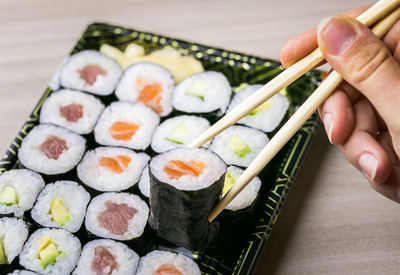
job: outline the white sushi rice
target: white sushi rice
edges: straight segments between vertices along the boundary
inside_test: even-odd
[[[178,110],[189,113],[206,113],[219,110],[223,113],[225,112],[230,100],[232,91],[231,87],[226,77],[220,72],[208,71],[189,76],[177,85],[174,90],[172,102],[173,107]],[[202,99],[189,93],[201,94],[204,96]]]
[[[261,185],[261,181],[258,177],[254,177],[252,181],[231,201],[225,209],[229,210],[236,211],[240,209],[243,209],[249,206],[254,202],[258,195]],[[228,175],[234,179],[234,183],[241,176],[244,170],[234,166],[229,166],[227,170],[226,178]],[[225,185],[224,190],[225,192]],[[228,190],[229,191],[230,187]]]
[[[19,255],[28,236],[28,229],[26,225],[22,220],[15,218],[0,218],[0,242],[2,243],[3,247],[7,260],[9,264]]]
[[[147,205],[139,196],[127,193],[121,193],[107,192],[109,193],[104,193],[93,198],[88,207],[86,215],[85,224],[87,230],[92,233],[100,237],[118,240],[130,240],[141,236],[147,223],[149,212],[149,208]],[[129,220],[127,231],[122,235],[118,235],[114,234],[107,229],[102,227],[99,222],[98,218],[98,214],[107,210],[105,203],[108,201],[118,204],[125,204],[133,208],[138,212]]]
[[[180,190],[199,190],[207,187],[214,183],[222,177],[226,171],[226,165],[222,159],[212,152],[203,148],[197,149],[181,147],[170,150],[153,158],[150,163],[150,169],[152,174],[160,181],[168,184]],[[188,162],[193,161],[200,161],[207,165],[199,176],[188,175],[184,175],[177,179],[172,178],[164,171],[164,167],[172,160],[175,160]]]
[[[168,119],[161,123],[157,128],[153,135],[152,140],[151,146],[154,151],[160,153],[176,147],[182,147],[187,145],[201,134],[210,127],[210,122],[206,119],[201,117],[184,115]],[[178,134],[180,137],[173,137],[180,140],[175,140],[171,137]]]
[[[100,147],[86,153],[82,161],[77,168],[78,176],[83,183],[99,191],[119,191],[127,189],[131,187],[138,182],[141,172],[151,158],[146,153],[137,153],[129,149],[117,147]],[[101,166],[100,162],[102,158],[111,158],[117,161],[123,172],[117,173],[107,167]],[[131,159],[126,169],[123,164],[118,160],[118,156],[128,157]]]
[[[5,187],[10,187],[15,190],[18,202],[9,206],[0,203],[0,214],[9,214],[14,213],[15,216],[20,217],[22,216],[24,212],[32,208],[37,196],[42,189],[45,185],[43,178],[38,174],[32,171],[25,169],[16,169],[7,171],[0,175],[0,193]]]
[[[60,78],[60,82],[62,86],[67,88],[84,91],[100,95],[108,95],[112,93],[116,86],[122,73],[121,67],[115,60],[96,51],[92,50],[86,50],[71,56],[67,61],[61,71]],[[106,75],[98,75],[93,85],[87,84],[85,80],[81,78],[79,71],[88,65],[97,65],[106,72]]]
[[[148,198],[150,195],[150,186],[149,169],[147,164],[146,166],[143,170],[138,184],[139,189],[142,194]]]
[[[52,123],[69,129],[79,134],[88,134],[92,131],[98,118],[104,109],[104,106],[100,100],[94,96],[77,91],[69,90],[59,90],[61,91],[54,92],[43,104],[40,115],[40,123]],[[61,115],[60,108],[74,104],[82,106],[83,110],[83,114],[81,118],[76,121],[70,121]]]
[[[24,139],[19,150],[18,155],[19,160],[25,167],[38,172],[50,175],[68,172],[76,166],[82,157],[86,146],[86,140],[79,135],[65,128],[49,124],[40,124],[31,130],[29,134]],[[58,159],[52,159],[47,157],[41,150],[41,146],[46,140],[48,138],[54,136],[66,141],[67,149],[62,152]]]
[[[269,106],[266,108],[258,111],[253,115],[247,115],[237,122],[240,124],[242,124],[267,132],[273,132],[280,123],[284,117],[289,107],[289,101],[286,96],[279,93],[273,96],[268,100]],[[250,85],[236,93],[231,102],[228,108],[227,113],[231,111],[238,105],[244,101],[247,98],[253,94],[264,85]]]
[[[69,231],[73,233],[79,230],[83,222],[87,206],[90,200],[90,195],[83,187],[72,181],[58,181],[51,184],[47,184],[46,186],[39,195],[36,203],[31,212],[31,216],[36,222],[45,227],[61,228]],[[50,207],[53,200],[57,198],[61,200],[63,206],[67,211],[71,218],[64,226],[54,220],[50,212]]]
[[[136,102],[142,89],[137,83],[138,80],[143,80],[149,84],[161,84],[162,88],[160,104],[162,112],[158,114],[162,117],[172,113],[172,105],[171,103],[172,93],[174,86],[174,80],[172,75],[166,68],[149,62],[140,62],[128,67],[125,71],[116,89],[116,95],[119,100],[126,101]]]
[[[137,270],[137,275],[151,275],[156,274],[157,270],[164,265],[171,266],[175,268],[181,272],[181,274],[200,275],[201,272],[198,266],[194,261],[187,257],[183,255],[170,252],[166,251],[156,250],[149,253],[145,256],[141,258],[139,265],[138,272]]]
[[[95,127],[94,131],[96,142],[103,145],[118,146],[127,147],[132,149],[143,150],[147,148],[150,144],[152,135],[158,125],[160,120],[158,115],[151,109],[143,104],[139,103],[121,102],[115,102],[106,108],[100,117]],[[129,141],[113,139],[110,128],[115,122],[121,122],[132,123],[140,126],[138,130],[133,135]]]
[[[15,270],[11,273],[8,273],[8,275],[38,275],[40,274],[31,271],[23,270]]]
[[[30,236],[21,253],[19,259],[21,265],[27,269],[43,274],[50,274],[65,275],[69,274],[75,267],[81,252],[81,244],[78,238],[73,235],[69,232],[62,229],[51,229],[45,228],[43,229],[39,229]],[[39,258],[39,242],[44,237],[50,237],[59,252],[63,252],[57,256],[55,265],[49,265],[44,269]]]
[[[269,140],[266,134],[258,130],[254,129],[244,126],[234,126],[236,125],[230,127],[220,134],[215,137],[212,142],[209,148],[216,153],[229,165],[237,165],[243,167],[247,167],[254,159],[268,142]],[[241,157],[232,150],[229,145],[233,137],[237,137],[247,145],[251,151],[247,153],[244,157]]]
[[[112,255],[114,259],[118,266],[112,273],[114,275],[135,275],[138,267],[139,260],[139,256],[132,250],[124,244],[111,240],[103,239],[100,239],[89,242],[83,247],[81,256],[78,262],[77,267],[74,271],[72,275],[97,275],[98,273],[93,270],[92,267],[93,258],[95,254],[95,249],[100,246],[108,250]],[[106,266],[103,270],[103,274],[110,274],[110,267]]]

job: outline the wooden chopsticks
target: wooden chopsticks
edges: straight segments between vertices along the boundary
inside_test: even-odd
[[[252,162],[239,178],[230,190],[212,211],[208,219],[211,222],[247,185],[267,164],[316,110],[340,84],[343,79],[337,72],[333,71],[275,135]],[[320,50],[316,49],[310,54],[290,67],[268,83],[216,123],[188,146],[195,147],[199,147],[222,131],[235,123],[269,98],[294,81],[318,64],[323,60]],[[379,22],[372,30],[376,36],[381,37],[392,27],[400,17],[400,8],[394,9],[400,4],[400,0],[381,0],[357,18],[362,23],[369,26],[392,11],[387,17]]]

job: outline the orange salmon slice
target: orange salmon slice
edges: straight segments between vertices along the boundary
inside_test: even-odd
[[[159,267],[155,273],[155,275],[183,275],[183,273],[173,266],[172,265],[164,264],[160,267]]]
[[[171,180],[172,179],[178,179],[183,176],[186,175],[191,175],[197,177],[202,174],[202,173],[207,166],[204,162],[191,160],[192,161],[187,161],[171,160],[164,166],[163,170],[167,173]]]
[[[132,123],[124,122],[120,122],[118,121],[113,124],[109,129],[111,132],[112,137],[116,140],[120,140],[127,141],[131,139],[132,137],[140,127],[140,125]]]
[[[156,112],[159,114],[163,112],[163,109],[160,103],[161,101],[161,93],[163,92],[162,85],[159,83],[149,83],[147,80],[143,79],[138,79],[136,83],[140,90],[138,97],[138,101],[143,103],[151,108]]]
[[[100,166],[105,167],[118,174],[124,172],[126,168],[127,168],[131,161],[131,157],[124,155],[118,155],[118,156],[114,158],[112,157],[102,157],[100,160]]]

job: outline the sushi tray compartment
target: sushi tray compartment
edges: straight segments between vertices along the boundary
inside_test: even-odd
[[[259,88],[285,69],[276,61],[104,23],[94,23],[89,25],[68,57],[64,60],[32,112],[0,161],[0,274],[252,274],[298,171],[318,124],[317,113],[312,116],[263,170],[211,224],[207,220],[208,213],[233,184],[267,142],[317,87],[321,80],[321,72],[314,70],[306,74],[199,149],[187,149],[186,145]]]

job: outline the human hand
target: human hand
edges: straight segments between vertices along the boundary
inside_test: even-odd
[[[373,188],[388,198],[400,203],[400,63],[400,20],[395,24],[382,40],[378,39],[368,28],[352,18],[362,13],[367,7],[362,7],[347,13],[348,16],[341,15],[322,20],[317,30],[313,29],[294,38],[283,47],[281,53],[281,61],[284,66],[288,67],[309,53],[315,48],[319,46],[327,62],[346,80],[326,101],[319,109],[320,115],[331,143],[341,146],[342,152],[349,161],[366,176]]]

